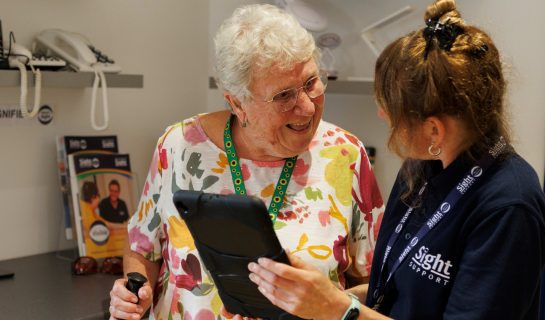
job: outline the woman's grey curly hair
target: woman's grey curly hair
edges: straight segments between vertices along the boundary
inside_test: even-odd
[[[220,27],[215,37],[215,55],[216,61],[215,68],[217,85],[222,89],[229,92],[243,102],[253,97],[249,89],[254,73],[264,71],[273,66],[282,70],[288,70],[296,64],[308,61],[313,58],[318,65],[320,53],[311,34],[301,26],[295,18],[283,10],[269,4],[246,5],[236,9],[231,17],[224,21]]]

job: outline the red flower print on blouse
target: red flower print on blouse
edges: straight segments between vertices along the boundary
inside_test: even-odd
[[[185,289],[190,291],[202,283],[202,278],[201,267],[199,261],[196,256],[190,253],[187,257],[187,259],[183,259],[181,262],[182,269],[187,273],[184,275],[176,275],[176,287]]]
[[[172,314],[176,314],[181,312],[181,310],[179,310],[179,304],[180,294],[179,290],[174,290],[173,292],[173,296],[171,302],[170,309],[170,313]]]
[[[370,275],[371,271],[371,263],[373,260],[373,250],[369,250],[366,254],[366,257],[367,263],[365,267],[367,274]]]
[[[310,167],[310,165],[306,164],[304,160],[305,159],[297,159],[296,164],[293,171],[293,176],[296,176],[305,175],[308,171]]]
[[[319,211],[318,215],[319,219],[321,225],[325,227],[326,226],[331,223],[331,221],[329,211],[325,211],[321,210],[323,211]]]
[[[245,181],[249,180],[251,176],[251,174],[247,165],[242,163],[241,168],[243,179]]]
[[[345,141],[342,137],[338,137],[335,141],[335,145],[341,145],[346,144],[346,139]]]
[[[377,220],[373,228],[373,235],[375,240],[378,239],[378,235],[380,228],[381,223],[383,218],[384,212],[383,210],[378,216]]]
[[[333,250],[333,252],[335,260],[339,262],[338,270],[343,271],[345,271],[347,267],[348,263],[348,255],[347,251],[346,242],[347,238],[339,235],[337,240],[334,241]]]
[[[168,250],[169,246],[168,246],[164,243],[161,244],[162,250],[162,257],[166,264],[169,264],[170,260],[170,255]],[[163,233],[165,236],[165,241],[168,242],[169,242],[167,229],[166,224],[163,224]]]
[[[304,186],[308,184],[309,182],[308,172],[310,168],[310,165],[305,163],[304,159],[298,159],[294,168],[293,174],[292,176],[295,182],[300,185]]]
[[[163,148],[163,144],[166,139],[170,133],[175,127],[171,126],[165,134],[161,137],[157,146],[157,152],[160,164],[159,162],[157,165],[157,172],[158,170],[161,175],[163,170],[168,168],[167,150]]]
[[[157,305],[160,296],[163,291],[164,287],[168,281],[168,276],[166,280],[165,277],[166,268],[167,264],[163,263],[160,268],[158,279],[157,283],[154,289],[153,302],[154,305]]]
[[[278,214],[277,218],[280,220],[289,221],[289,220],[293,220],[297,218],[297,216],[295,212],[290,210],[291,211],[280,211]]]
[[[161,143],[158,148],[160,163],[161,167],[163,170],[168,168],[168,165],[167,150],[163,148]]]
[[[134,251],[145,255],[146,254],[152,252],[153,252],[153,243],[149,241],[149,240],[148,236],[141,232],[139,227],[133,227],[129,232],[128,237],[129,235],[129,242],[132,247],[132,244],[136,244],[138,246],[134,249]]]
[[[177,254],[177,252],[175,248],[173,246],[170,250],[170,258],[172,261],[172,265],[177,265],[181,263],[180,261],[181,261],[180,257]]]
[[[184,138],[190,143],[194,146],[195,145],[205,141],[208,139],[200,124],[201,123],[197,124],[199,125],[195,124],[187,126],[185,131],[184,134]]]
[[[353,144],[357,146],[358,144],[358,139],[354,136],[350,134],[346,133],[345,132],[345,137]]]
[[[365,214],[365,220],[372,223],[372,219],[371,212],[373,208],[379,208],[383,206],[383,201],[381,197],[379,189],[375,179],[368,179],[373,176],[372,174],[372,170],[366,156],[363,148],[360,149],[361,155],[359,170],[354,171],[358,179],[359,185],[360,195],[354,195],[360,211]],[[365,201],[360,201],[361,199],[365,199]],[[371,201],[367,200],[371,198]]]

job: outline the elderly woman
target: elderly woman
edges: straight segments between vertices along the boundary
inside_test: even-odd
[[[117,280],[111,292],[111,314],[113,319],[138,319],[151,306],[151,319],[217,319],[221,312],[222,304],[211,278],[204,268],[188,231],[172,203],[172,193],[180,189],[200,190],[216,193],[245,193],[259,197],[267,204],[278,204],[281,208],[275,215],[274,226],[282,246],[303,261],[313,266],[330,279],[338,292],[352,284],[361,283],[369,274],[377,228],[377,221],[383,209],[383,203],[362,144],[357,138],[344,130],[321,120],[328,77],[319,70],[319,52],[310,34],[291,16],[271,5],[250,5],[236,10],[231,18],[224,22],[215,38],[218,82],[231,109],[190,118],[168,128],[158,142],[137,212],[130,221],[128,247],[125,257],[125,272],[139,271],[150,280],[137,294],[140,299],[125,289],[126,278]],[[293,171],[281,198],[273,202],[277,182],[284,169]],[[243,181],[233,181],[232,170],[241,174]]]

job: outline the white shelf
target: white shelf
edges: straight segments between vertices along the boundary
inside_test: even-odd
[[[365,79],[351,80],[343,79],[333,80],[329,80],[327,86],[326,92],[332,93],[347,94],[359,94],[372,95],[374,91],[374,83],[373,79],[369,78],[363,78]]]
[[[361,78],[363,79],[351,80],[342,79],[334,80],[329,80],[327,86],[327,93],[350,94],[358,94],[373,95],[374,85],[373,79],[369,78]],[[217,86],[213,77],[209,77],[209,89],[217,89]]]
[[[95,75],[94,73],[86,72],[54,71],[42,71],[42,87],[75,88],[92,87]],[[125,74],[113,74],[105,73],[108,88],[143,88],[143,75]],[[20,84],[20,75],[19,70],[0,70],[0,87],[18,87]],[[33,85],[33,76],[31,72],[27,70],[27,78],[29,81],[29,85]]]

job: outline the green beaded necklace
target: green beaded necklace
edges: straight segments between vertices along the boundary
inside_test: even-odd
[[[233,143],[231,131],[231,123],[234,117],[232,114],[226,124],[224,131],[224,145],[230,168],[233,183],[236,195],[246,195],[246,191],[239,160]],[[296,156],[286,159],[278,181],[268,209],[269,215],[273,223],[274,224],[286,193],[287,188],[294,169],[297,158]]]

